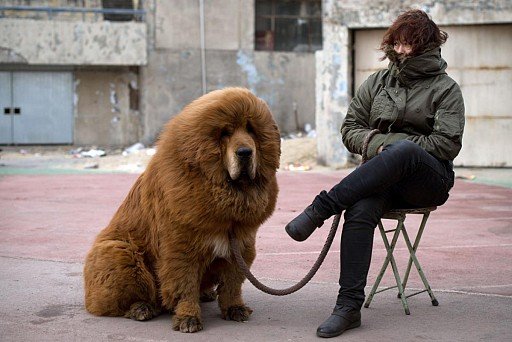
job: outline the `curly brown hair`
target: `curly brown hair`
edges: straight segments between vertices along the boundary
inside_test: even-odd
[[[424,11],[418,10],[410,10],[400,14],[397,18],[384,34],[380,47],[385,53],[397,42],[410,45],[412,49],[410,55],[415,56],[433,48],[438,47],[446,42],[448,35],[445,31],[440,30],[438,26],[434,23]]]

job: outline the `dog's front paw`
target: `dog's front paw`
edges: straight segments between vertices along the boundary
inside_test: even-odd
[[[181,317],[174,314],[172,321],[173,330],[182,332],[187,333],[192,333],[197,332],[203,330],[203,326],[201,322],[200,318],[192,316],[185,316]]]
[[[253,311],[251,308],[241,305],[243,306],[236,306],[230,307],[222,313],[222,315],[223,319],[227,320],[231,320],[241,322],[247,321],[249,318]]]

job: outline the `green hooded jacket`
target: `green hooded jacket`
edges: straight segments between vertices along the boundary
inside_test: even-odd
[[[351,102],[345,119],[341,128],[342,139],[349,152],[362,154],[363,143],[368,133],[374,129],[379,129],[381,133],[374,136],[368,146],[368,158],[374,157],[379,147],[404,139],[412,140],[438,159],[452,161],[458,154],[462,146],[462,137],[464,126],[464,103],[460,87],[445,71],[447,64],[441,56],[440,48],[435,48],[420,55],[400,61],[390,62],[388,68],[374,73],[360,86]]]

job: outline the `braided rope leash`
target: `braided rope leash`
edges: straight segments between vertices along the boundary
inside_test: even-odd
[[[258,289],[268,294],[278,296],[284,296],[296,292],[308,283],[316,273],[324,260],[332,243],[338,227],[341,215],[339,214],[335,216],[335,217],[328,236],[319,256],[311,269],[303,279],[302,279],[296,284],[288,288],[282,289],[273,289],[261,283],[251,272],[245,261],[241,255],[239,245],[237,239],[232,235],[230,235],[230,243],[231,249],[239,266],[242,270],[248,280]]]
[[[248,280],[258,289],[265,293],[276,296],[281,296],[288,295],[297,291],[306,285],[314,276],[323,262],[331,246],[340,222],[341,214],[337,214],[334,218],[332,225],[325,243],[316,261],[306,276],[293,286],[283,289],[276,289],[268,287],[262,283],[253,275],[241,254],[239,245],[236,237],[232,234],[229,235],[230,247],[238,265]],[[367,161],[367,150],[369,142],[373,136],[379,132],[379,130],[375,129],[368,134],[363,144],[363,154],[362,152],[363,163]]]

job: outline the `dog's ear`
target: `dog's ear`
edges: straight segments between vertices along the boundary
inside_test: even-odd
[[[280,136],[280,131],[276,123],[275,123],[271,126],[277,131],[279,138]]]

